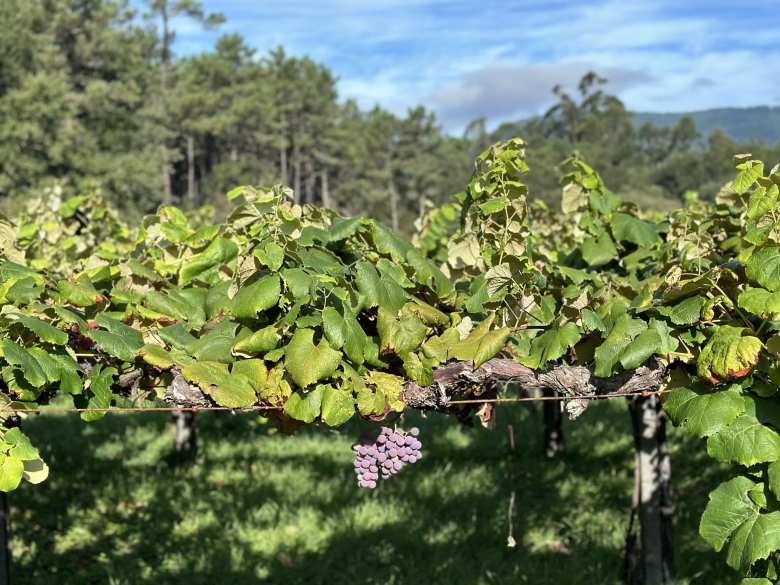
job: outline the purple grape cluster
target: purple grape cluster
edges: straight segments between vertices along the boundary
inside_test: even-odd
[[[407,433],[401,429],[393,430],[385,426],[372,444],[363,444],[352,446],[355,453],[354,465],[359,487],[371,489],[376,488],[380,478],[386,480],[399,472],[407,464],[414,463],[422,458],[421,450],[422,444],[418,438],[419,429],[414,427]]]
[[[77,352],[82,351],[94,351],[97,347],[94,341],[88,337],[80,333],[78,325],[73,324],[68,332],[69,336],[68,345]]]

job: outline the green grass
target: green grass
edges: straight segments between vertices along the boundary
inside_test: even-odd
[[[63,415],[44,415],[25,421],[25,428],[53,468],[49,481],[39,486],[26,485],[10,495],[14,583],[18,585],[159,584],[198,585],[268,583],[289,585],[394,584],[620,584],[622,553],[631,495],[633,458],[628,416],[623,401],[592,405],[579,421],[566,424],[567,452],[563,460],[551,462],[541,456],[541,413],[526,407],[501,408],[496,429],[467,428],[446,417],[409,417],[404,425],[418,424],[422,429],[424,459],[372,492],[357,489],[351,466],[351,443],[365,427],[355,424],[339,432],[309,428],[289,437],[272,433],[253,416],[214,413],[199,415],[200,455],[196,465],[174,470],[166,462],[171,440],[166,415],[114,415],[92,425]],[[675,541],[681,583],[733,583],[737,576],[697,536],[697,523],[708,493],[724,472],[706,457],[703,445],[675,430],[671,435],[676,496]],[[517,547],[507,548],[507,507],[513,489],[517,497],[513,525]],[[506,424],[514,425],[518,450],[509,452]]]

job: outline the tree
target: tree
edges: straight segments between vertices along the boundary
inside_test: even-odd
[[[146,15],[148,20],[159,20],[160,25],[158,34],[159,64],[159,86],[158,105],[161,123],[165,124],[168,119],[172,53],[172,45],[175,38],[175,32],[171,27],[171,19],[181,15],[188,16],[207,28],[217,26],[225,20],[221,14],[208,14],[204,13],[201,0],[145,0],[148,11]],[[167,144],[167,136],[163,135],[160,141],[160,158],[163,195],[163,203],[172,203],[173,191],[171,181],[170,160],[171,154]]]

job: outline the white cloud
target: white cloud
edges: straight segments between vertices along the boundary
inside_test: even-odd
[[[574,0],[377,0],[204,0],[206,11],[222,11],[229,17],[221,32],[239,32],[261,53],[282,43],[291,54],[306,54],[334,69],[342,96],[356,98],[365,108],[377,103],[399,113],[420,102],[435,108],[450,129],[458,128],[468,119],[484,114],[492,122],[537,112],[549,103],[551,87],[557,83],[573,85],[583,72],[592,69],[611,80],[611,87],[632,109],[674,111],[731,105],[753,105],[777,101],[776,79],[780,73],[780,24],[769,3],[753,0],[735,3],[730,0],[604,0],[593,2]],[[183,54],[207,48],[217,33],[204,33],[196,25],[177,20],[177,50]]]

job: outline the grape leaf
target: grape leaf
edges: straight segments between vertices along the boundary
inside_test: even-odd
[[[12,491],[18,487],[23,477],[24,471],[24,463],[20,459],[0,453],[0,491],[5,492]]]
[[[276,305],[279,300],[281,292],[281,281],[278,274],[274,274],[263,277],[253,284],[242,286],[232,301],[232,312],[234,316],[240,319],[249,319],[254,318],[261,312],[267,310]]]
[[[542,334],[536,337],[531,341],[530,354],[526,357],[520,358],[520,362],[533,369],[537,369],[543,366],[549,361],[553,361],[562,357],[568,349],[574,346],[580,340],[581,336],[576,325],[570,322],[558,327],[553,327]]]
[[[299,387],[304,388],[333,374],[341,361],[341,353],[331,348],[323,338],[318,345],[313,344],[314,330],[305,328],[296,330],[291,340],[285,348],[285,367]]]
[[[293,392],[284,404],[284,412],[289,416],[294,419],[309,423],[313,422],[320,414],[324,389],[324,385],[318,385],[310,392],[303,394],[299,392]]]
[[[339,426],[351,418],[355,412],[355,402],[350,391],[342,389],[338,389],[328,385],[323,385],[322,412],[321,411],[322,420],[330,426]]]
[[[707,300],[700,296],[694,296],[683,300],[672,306],[667,306],[659,307],[658,312],[662,315],[670,318],[673,324],[680,325],[691,325],[697,323],[701,316],[701,312]]]
[[[36,318],[25,315],[18,315],[16,320],[26,328],[37,336],[42,341],[58,345],[64,345],[68,343],[68,334],[46,322]]]
[[[673,389],[667,396],[664,402],[664,408],[675,424],[684,426],[685,430],[697,437],[710,436],[720,431],[730,424],[745,411],[745,403],[742,397],[738,386],[734,385],[725,390],[718,390],[682,387]]]
[[[740,476],[723,483],[710,493],[709,501],[700,521],[699,533],[718,552],[728,543],[727,562],[733,568],[745,572],[755,561],[766,558],[773,552],[780,549],[780,512],[763,513],[750,496],[750,492],[756,488],[757,484],[749,478]]]
[[[780,291],[776,292],[770,292],[766,289],[748,287],[738,295],[738,306],[757,316],[764,318],[768,318],[777,313],[780,313]]]
[[[627,241],[635,244],[641,247],[649,247],[660,243],[661,239],[658,232],[658,226],[652,223],[637,218],[624,213],[615,213],[612,217],[611,224],[613,235],[617,241]]]
[[[764,422],[767,418],[765,411],[770,404],[766,399],[753,398],[746,394],[743,398],[745,409],[733,422],[709,438],[707,442],[707,451],[710,456],[721,461],[731,461],[746,466],[751,466],[758,463],[771,462],[780,459],[780,434]],[[780,423],[775,416],[774,424]]]
[[[697,361],[697,373],[702,378],[716,381],[745,376],[756,363],[760,352],[763,346],[760,340],[755,337],[742,335],[744,328],[727,325],[718,327],[713,335],[702,350]]]
[[[759,285],[772,292],[780,291],[780,247],[774,246],[761,248],[754,252],[747,261],[745,271],[747,278]]]
[[[639,319],[633,319],[623,312],[616,320],[605,340],[595,351],[595,375],[601,377],[608,377],[612,375],[614,368],[620,360],[621,355],[631,341],[648,328],[647,324]]]

